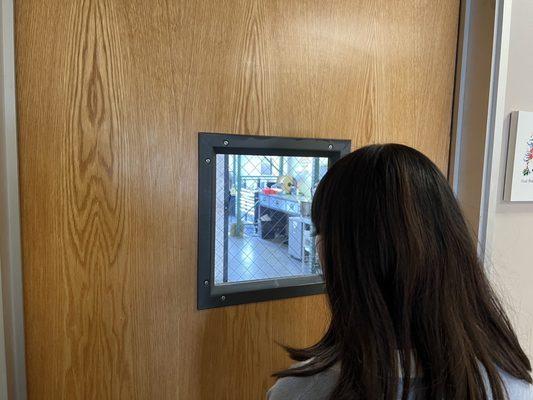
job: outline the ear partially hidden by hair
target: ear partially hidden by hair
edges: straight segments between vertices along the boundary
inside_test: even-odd
[[[323,338],[316,345],[303,349],[286,348],[293,360],[310,360],[302,366],[279,372],[274,376],[304,376],[319,373],[340,361],[341,367],[340,378],[331,396],[334,400],[373,399],[396,399],[399,390],[402,399],[406,399],[411,387],[411,378],[408,374],[400,381],[398,371],[416,371],[423,383],[422,399],[489,399],[502,400],[506,398],[499,371],[504,371],[517,378],[531,383],[531,364],[520,346],[508,318],[491,287],[477,253],[475,244],[458,204],[444,176],[428,158],[416,150],[398,143],[363,147],[343,158],[331,167],[318,186],[312,204],[312,220],[321,241],[320,255],[331,312],[330,326]]]

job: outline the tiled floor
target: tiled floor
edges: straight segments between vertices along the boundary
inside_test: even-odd
[[[312,275],[309,263],[305,263],[292,257],[288,253],[288,249],[287,245],[274,240],[265,240],[256,236],[245,236],[242,238],[228,237],[228,282],[270,279],[282,277]],[[220,271],[217,271],[217,282],[221,282]]]

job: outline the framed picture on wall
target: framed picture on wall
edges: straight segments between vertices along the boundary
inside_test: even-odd
[[[533,112],[517,111],[511,114],[510,134],[508,150],[505,185],[505,200],[512,202],[533,202]]]

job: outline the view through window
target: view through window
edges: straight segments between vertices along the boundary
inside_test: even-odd
[[[281,156],[232,154],[216,154],[216,182],[214,276],[216,286],[230,283],[318,275],[321,273],[315,250],[312,224],[310,219],[311,201],[317,184],[328,168],[328,157]]]

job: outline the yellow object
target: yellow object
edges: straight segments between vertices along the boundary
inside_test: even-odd
[[[295,186],[296,182],[294,178],[293,177],[288,175],[278,177],[277,183],[277,186],[282,189],[282,191],[286,194],[291,194],[291,189]]]

